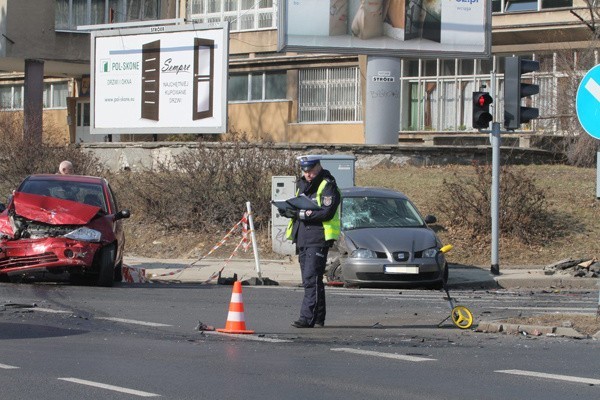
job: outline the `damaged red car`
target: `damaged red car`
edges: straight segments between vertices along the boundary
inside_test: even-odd
[[[105,178],[76,175],[44,175],[28,175],[13,193],[6,206],[0,205],[0,278],[8,279],[45,274],[68,274],[74,282],[93,282],[101,286],[111,287],[115,281],[121,281],[124,240],[122,220],[130,216],[129,210],[118,210],[115,196]]]

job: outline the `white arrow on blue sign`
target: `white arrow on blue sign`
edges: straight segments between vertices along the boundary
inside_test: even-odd
[[[597,65],[588,71],[582,80],[577,91],[576,102],[576,112],[581,125],[588,134],[597,139],[600,139],[600,65]]]

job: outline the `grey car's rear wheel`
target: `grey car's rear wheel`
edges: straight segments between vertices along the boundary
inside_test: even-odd
[[[113,243],[101,249],[97,259],[98,274],[98,278],[97,285],[105,287],[111,287],[114,283],[115,273],[114,269],[115,269],[114,261],[115,255],[115,247]]]

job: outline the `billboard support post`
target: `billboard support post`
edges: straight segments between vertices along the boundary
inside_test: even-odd
[[[365,144],[398,144],[398,135],[400,123],[400,71],[401,59],[398,57],[367,56],[366,106],[365,123]]]

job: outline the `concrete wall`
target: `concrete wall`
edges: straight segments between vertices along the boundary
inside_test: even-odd
[[[6,33],[7,20],[6,16],[7,0],[0,0],[0,35],[1,33],[0,40],[0,57],[6,57],[6,52],[7,46],[10,42],[6,38]]]
[[[67,110],[64,109],[43,110],[43,126],[42,139],[44,143],[49,143],[55,145],[66,145],[70,143],[69,138],[69,132],[65,122],[67,118]],[[0,114],[0,119],[10,119],[14,118],[16,129],[22,129],[23,115],[23,111],[5,111]]]
[[[490,146],[461,147],[457,146],[414,146],[392,145],[347,145],[313,144],[292,144],[286,145],[249,143],[244,145],[278,150],[291,158],[301,154],[337,154],[354,155],[356,159],[356,168],[372,168],[380,166],[392,166],[413,165],[426,166],[456,164],[466,165],[476,161],[490,164],[492,158]],[[177,155],[191,149],[206,148],[209,152],[211,148],[233,147],[232,143],[222,142],[187,143],[179,142],[155,142],[153,143],[98,143],[80,144],[81,148],[94,154],[106,168],[112,171],[126,170],[137,171],[152,169],[159,163],[168,163],[175,167]],[[561,159],[555,153],[539,149],[503,148],[501,154],[502,164],[537,164],[555,162]]]
[[[294,120],[295,106],[293,101],[275,101],[269,102],[232,103],[228,105],[229,132],[244,133],[248,139],[259,141],[271,141],[277,143],[340,143],[359,144],[364,143],[364,126],[363,122],[353,123],[312,123],[308,124],[290,123]]]
[[[14,42],[7,45],[6,57],[23,59],[28,58],[73,61],[79,63],[90,60],[90,38],[88,33],[55,33],[55,0],[34,0],[36,2],[20,0],[6,0],[5,14],[3,16],[6,20],[6,36]]]

